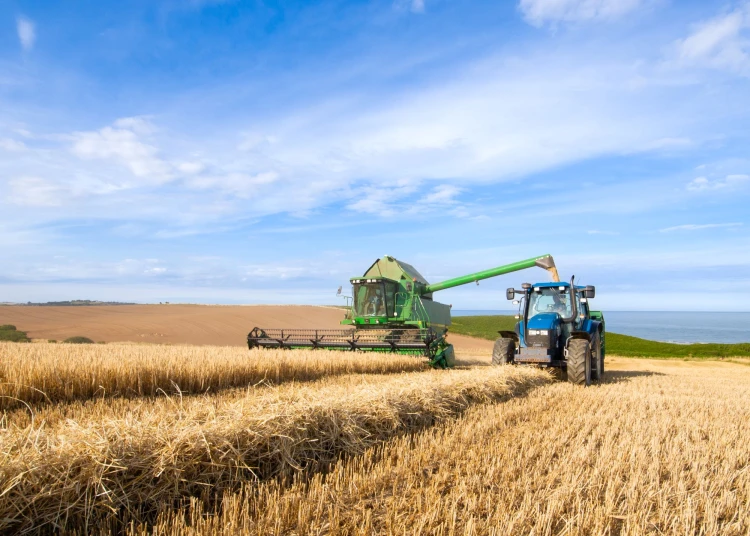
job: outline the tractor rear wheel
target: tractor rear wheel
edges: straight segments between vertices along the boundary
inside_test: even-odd
[[[593,338],[591,342],[592,380],[595,381],[602,381],[604,377],[604,363],[603,354],[601,350],[601,341],[600,337],[597,333]]]
[[[500,338],[496,340],[493,348],[492,357],[492,365],[503,365],[512,364],[514,360],[515,350],[515,341],[508,338]]]
[[[567,377],[569,382],[578,385],[590,385],[592,373],[591,366],[591,350],[589,341],[585,339],[571,339],[568,344],[567,367]]]

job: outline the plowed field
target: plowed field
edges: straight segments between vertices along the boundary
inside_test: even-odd
[[[226,346],[245,346],[248,332],[254,327],[321,329],[341,328],[339,322],[344,316],[344,310],[334,307],[310,306],[220,306],[185,305],[124,305],[114,306],[0,306],[0,324],[13,324],[33,338],[62,340],[74,336],[84,336],[96,341],[113,342],[138,342]],[[450,339],[458,350],[468,351],[474,349],[484,351],[491,350],[492,342],[451,334]]]

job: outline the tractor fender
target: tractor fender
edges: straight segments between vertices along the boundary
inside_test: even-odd
[[[514,340],[517,346],[520,340],[518,334],[512,331],[499,330],[498,333],[502,338],[506,338]]]
[[[591,333],[590,333],[586,331],[573,331],[570,336],[568,340],[568,342],[571,340],[576,339],[580,339],[591,340]]]
[[[600,335],[603,331],[603,327],[601,323],[597,321],[588,321],[584,327],[591,331],[582,331],[584,330],[573,331],[570,336],[566,342],[565,347],[566,351],[570,341],[576,339],[584,339],[590,341],[592,340],[594,334],[599,333]]]

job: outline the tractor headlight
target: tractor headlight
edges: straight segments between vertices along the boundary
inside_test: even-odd
[[[548,330],[529,330],[529,335],[533,336],[537,336],[541,335],[544,336],[548,335]]]

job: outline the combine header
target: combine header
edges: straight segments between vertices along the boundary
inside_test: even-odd
[[[433,301],[433,293],[442,290],[533,267],[539,267],[550,271],[553,281],[560,281],[552,256],[545,255],[432,284],[429,284],[415,268],[390,256],[376,260],[363,276],[351,278],[353,292],[351,307],[341,324],[351,327],[339,329],[304,330],[300,329],[267,329],[256,327],[248,335],[248,348],[276,348],[295,349],[302,348],[391,352],[426,356],[433,367],[445,368],[454,365],[454,347],[445,340],[451,323],[450,306]]]

